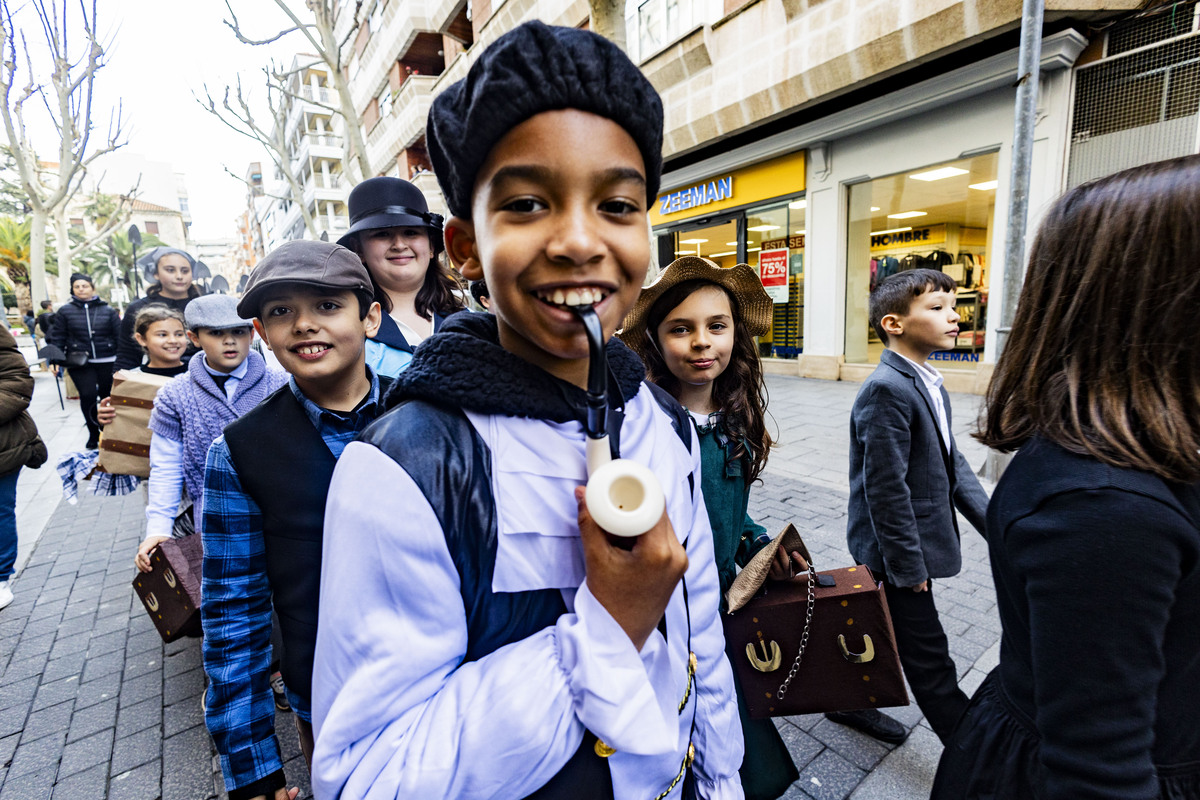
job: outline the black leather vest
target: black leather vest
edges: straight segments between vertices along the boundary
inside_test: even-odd
[[[325,504],[336,460],[288,386],[284,386],[248,413],[225,428],[224,436],[243,488],[261,509],[268,578],[283,640],[281,670],[288,688],[311,702],[313,666],[316,642]]]
[[[422,400],[404,401],[372,424],[359,439],[378,448],[400,465],[420,488],[439,521],[460,581],[460,591],[467,619],[468,643],[464,661],[474,661],[508,644],[519,641],[555,623],[567,610],[559,589],[493,593],[492,586],[498,541],[498,527],[490,464],[490,450],[461,410],[438,406]],[[612,800],[614,794],[607,761],[595,754],[596,737],[588,730],[579,749],[554,777],[525,800]],[[651,385],[651,393],[672,419],[672,425],[691,450],[691,429],[686,413],[676,401],[657,387]]]

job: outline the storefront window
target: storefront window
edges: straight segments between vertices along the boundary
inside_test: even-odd
[[[988,292],[988,273],[997,180],[997,153],[923,167],[849,187],[845,361],[849,363],[878,363],[884,345],[868,324],[868,295],[878,280],[899,271],[918,268],[935,268],[953,277],[958,286],[956,309],[960,316],[958,344],[953,351],[933,354],[933,361],[978,363],[983,351]]]
[[[806,233],[806,199],[798,198],[782,204],[747,210],[747,261],[758,269],[765,287],[775,303],[771,330],[759,340],[760,355],[794,359],[803,351],[804,267],[804,253]]]

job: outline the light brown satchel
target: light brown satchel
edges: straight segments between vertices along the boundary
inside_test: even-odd
[[[121,370],[114,374],[111,401],[116,413],[115,421],[105,426],[100,442],[98,468],[104,472],[148,478],[150,469],[149,461],[151,434],[148,426],[156,394],[172,378],[129,370]]]

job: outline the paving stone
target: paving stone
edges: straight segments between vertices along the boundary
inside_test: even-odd
[[[21,704],[8,707],[0,711],[0,737],[6,737],[10,735],[20,733],[28,715],[29,709],[28,704]]]
[[[35,696],[33,706],[34,710],[51,706],[69,700],[74,700],[77,692],[79,683],[77,674],[51,683],[42,683]]]
[[[891,748],[867,735],[843,725],[824,719],[810,731],[810,735],[831,748],[851,763],[863,770],[869,771],[885,757]]]
[[[108,652],[125,649],[127,636],[126,631],[118,631],[91,638],[87,649],[89,658],[104,654]]]
[[[158,728],[162,722],[163,709],[160,698],[156,696],[139,703],[119,708],[116,730],[117,739],[122,738],[149,727]]]
[[[126,651],[128,654],[139,653],[153,649],[160,649],[162,645],[161,637],[150,623],[150,630],[143,630],[137,633],[133,633],[135,626],[131,621],[130,630],[126,644]]]
[[[798,783],[803,790],[816,800],[842,800],[862,781],[866,773],[852,764],[830,749],[827,749],[802,770]]]
[[[10,767],[0,794],[0,800],[46,800],[51,794],[56,772],[56,764],[52,767],[48,767],[38,771],[21,775],[14,774]]]
[[[163,737],[168,737],[205,723],[199,700],[199,693],[188,697],[163,709],[163,726],[162,733]]]
[[[58,780],[98,765],[104,765],[103,775],[107,775],[107,766],[112,754],[113,730],[109,728],[68,744],[64,748],[58,774]]]
[[[22,681],[31,677],[40,676],[48,660],[46,654],[42,653],[18,661],[16,653],[5,670],[3,676],[0,680],[0,686],[4,686],[9,683]]]
[[[0,691],[0,709],[8,708],[12,706],[21,705],[27,706],[31,703],[40,682],[40,676],[35,675],[28,678],[3,685]]]
[[[942,748],[935,734],[922,724],[914,729],[904,744],[894,750],[864,779],[850,796],[851,800],[924,800],[928,797]]]
[[[119,697],[122,675],[118,672],[114,672],[92,681],[86,682],[80,685],[76,698],[75,709],[83,709],[110,699]]]
[[[60,770],[58,780],[53,791],[53,800],[104,800],[107,796],[107,764],[103,763],[64,778],[64,773]],[[64,756],[64,766],[66,761]]]
[[[197,727],[163,740],[163,762],[172,766],[163,774],[162,787],[162,800],[193,800],[210,796],[213,790],[211,762],[197,757],[200,752],[211,752],[211,740],[206,730],[201,727]]]
[[[161,698],[162,681],[158,674],[150,673],[125,682],[122,687],[120,696],[121,706],[133,705],[150,698]]]
[[[776,719],[775,724],[798,770],[803,770],[826,747],[823,743],[784,719]]]
[[[157,759],[134,769],[114,774],[109,783],[108,800],[157,800],[161,795],[162,770],[161,759]],[[188,800],[210,796],[205,794]]]
[[[163,737],[155,726],[115,741],[111,765],[111,773],[118,774],[151,762],[161,757]]]
[[[124,676],[127,680],[153,672],[163,670],[163,660],[158,652],[150,650],[139,653],[125,656]]]
[[[47,662],[42,673],[42,682],[51,682],[71,676],[77,676],[81,674],[87,653],[80,651]]]
[[[170,705],[191,697],[197,696],[203,691],[205,684],[205,677],[202,669],[197,668],[185,673],[175,676],[164,682],[163,691],[164,703]]]
[[[29,742],[22,739],[13,755],[6,782],[11,782],[16,777],[56,769],[64,747],[65,731],[60,731]]]
[[[91,735],[99,731],[115,727],[116,721],[117,701],[115,697],[84,709],[76,709],[72,718],[68,735],[68,741],[72,742]]]
[[[30,713],[24,724],[23,735],[30,741],[55,733],[64,731],[68,729],[73,711],[73,703],[69,701]]]
[[[118,650],[107,654],[87,658],[83,674],[83,681],[88,682],[112,673],[122,671],[125,663],[125,655]]]

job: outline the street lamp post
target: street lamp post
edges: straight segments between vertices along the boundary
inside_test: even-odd
[[[128,230],[128,237],[131,243],[132,249],[132,291],[135,299],[140,295],[140,291],[137,260],[137,249],[142,242],[142,239],[140,231],[136,224],[131,224]]]

